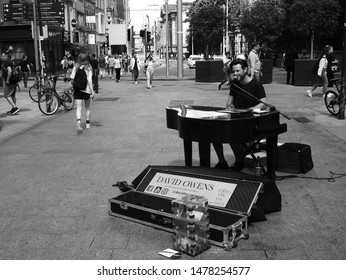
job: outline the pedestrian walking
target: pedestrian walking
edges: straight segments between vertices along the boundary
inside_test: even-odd
[[[139,75],[140,67],[140,62],[137,56],[137,53],[134,52],[132,55],[130,66],[130,71],[132,71],[132,79],[134,80],[135,84],[137,84],[137,80]]]
[[[121,58],[118,54],[115,56],[114,63],[114,67],[116,78],[116,82],[119,82],[121,75],[121,67],[122,61],[121,63]]]
[[[225,56],[223,60],[223,64],[224,80],[218,85],[218,89],[220,90],[223,84],[227,82],[229,82],[229,68],[231,61],[232,61],[230,52],[226,52],[226,58]]]
[[[100,79],[104,79],[103,78],[105,75],[106,64],[106,60],[104,55],[101,55],[99,58],[99,65]]]
[[[291,85],[294,85],[295,73],[295,60],[299,58],[298,55],[298,54],[294,46],[292,45],[291,45],[286,53],[285,58],[285,64],[287,73],[286,78],[286,84],[289,85],[291,81]]]
[[[98,94],[99,83],[98,85],[98,81],[99,63],[97,59],[95,54],[92,54],[90,59],[90,63],[93,69],[93,74],[92,78],[93,84],[93,88],[96,94],[97,92]]]
[[[23,75],[23,78],[24,88],[27,88],[27,84],[29,75],[30,75],[31,71],[30,65],[27,59],[27,57],[28,56],[24,55],[22,60],[19,65],[21,71]]]
[[[329,51],[327,52],[326,57],[328,61],[327,69],[328,87],[333,87],[333,82],[332,84],[331,80],[334,79],[334,71],[335,73],[338,69],[337,65],[339,61],[338,60],[334,58],[333,53],[334,51],[333,46],[328,46],[328,45],[325,47],[329,47]]]
[[[261,64],[259,56],[260,46],[261,45],[257,42],[253,42],[251,46],[251,50],[248,56],[248,68],[249,66],[248,72],[249,76],[256,79],[258,81],[260,81],[261,74]]]
[[[16,95],[17,83],[12,81],[11,78],[14,69],[14,65],[12,61],[11,60],[11,55],[8,53],[6,53],[3,58],[3,62],[2,75],[4,83],[4,97],[12,107],[10,111],[7,112],[7,114],[12,115],[16,114],[21,110],[17,107],[16,102]]]
[[[60,63],[63,70],[64,76],[65,80],[67,76],[68,65],[67,56],[64,56]]]
[[[322,52],[318,61],[318,69],[316,75],[317,73],[318,78],[318,82],[317,82],[307,91],[307,95],[312,98],[313,92],[317,87],[322,86],[323,86],[323,94],[325,94],[326,93],[328,84],[327,71],[328,62],[327,57],[327,53],[329,52],[330,48],[330,46],[327,46],[323,48]]]
[[[149,54],[146,59],[145,62],[146,70],[147,84],[147,88],[150,89],[152,88],[152,85],[154,73],[154,62],[153,58],[151,54]]]
[[[71,53],[68,53],[67,58],[67,65],[66,78],[71,78],[71,74],[74,67],[74,59]]]
[[[108,59],[108,69],[109,69],[108,71],[110,79],[113,79],[114,77],[114,71],[115,63],[115,59],[113,55],[110,55]]]
[[[94,97],[94,93],[92,81],[93,71],[92,67],[90,63],[89,55],[83,53],[79,54],[79,55],[76,63],[71,74],[71,77],[74,88],[74,95],[76,102],[77,107],[76,112],[77,123],[76,125],[77,133],[84,132],[81,123],[82,112],[83,106],[84,101],[86,126],[87,129],[91,128],[90,117],[91,119],[90,99]],[[84,84],[86,89],[80,89],[84,87]]]

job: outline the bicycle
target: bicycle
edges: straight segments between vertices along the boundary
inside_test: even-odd
[[[46,115],[51,115],[55,114],[60,106],[63,106],[66,111],[69,111],[73,109],[75,101],[74,94],[74,90],[72,86],[66,88],[66,84],[71,80],[69,79],[64,78],[65,86],[65,87],[63,91],[59,94],[56,90],[56,83],[58,76],[54,76],[53,79],[53,87],[52,89],[41,94],[41,95],[38,101],[38,105],[41,112]]]
[[[330,111],[328,112],[334,116],[337,116],[339,113],[340,108],[340,104],[342,103],[345,98],[345,97],[341,100],[340,101],[341,87],[341,79],[340,79],[334,78],[336,79],[331,79],[330,82],[334,84],[337,90],[337,92],[336,92],[333,90],[328,90],[324,96],[324,101],[328,111]]]
[[[40,95],[45,92],[51,90],[53,85],[53,80],[52,76],[48,76],[44,73],[43,79],[43,83],[42,84],[41,74],[40,76],[41,70],[38,70],[37,72],[36,70],[35,81],[34,85],[29,88],[29,95],[32,100],[37,103]]]

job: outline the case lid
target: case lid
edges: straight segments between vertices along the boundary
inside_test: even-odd
[[[208,175],[154,168],[150,168],[137,187],[136,191],[148,193],[162,197],[173,199],[189,194],[204,196],[208,199],[209,207],[221,208],[228,211],[233,212],[240,213],[244,215],[250,216],[253,205],[256,203],[259,193],[263,186],[262,182],[259,182],[222,177],[212,175]]]

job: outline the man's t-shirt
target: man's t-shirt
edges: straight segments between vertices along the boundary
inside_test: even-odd
[[[29,72],[28,66],[29,64],[30,63],[26,60],[22,60],[20,63],[21,71],[24,72]]]
[[[98,60],[97,60],[93,58],[93,59],[90,60],[90,64],[94,70],[97,70],[99,65],[99,64]]]
[[[9,66],[12,70],[14,65],[13,62],[11,60],[7,59],[6,58],[3,62],[2,75],[3,79],[6,80],[8,75],[8,68]]]
[[[248,84],[242,85],[238,82],[234,82],[231,84],[229,96],[233,96],[233,103],[236,109],[246,109],[257,105],[260,102],[258,102],[247,97],[246,98],[247,94],[244,91],[248,92],[259,99],[266,97],[265,91],[263,85],[255,79],[252,79]]]

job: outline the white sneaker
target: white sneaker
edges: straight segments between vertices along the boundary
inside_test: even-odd
[[[307,94],[309,97],[312,97],[312,92],[313,91],[309,90],[308,89]]]
[[[79,134],[83,132],[83,128],[81,126],[81,122],[79,121],[77,121],[76,130],[77,128],[77,133]]]
[[[88,129],[92,127],[93,126],[89,123],[86,123],[86,129]]]

